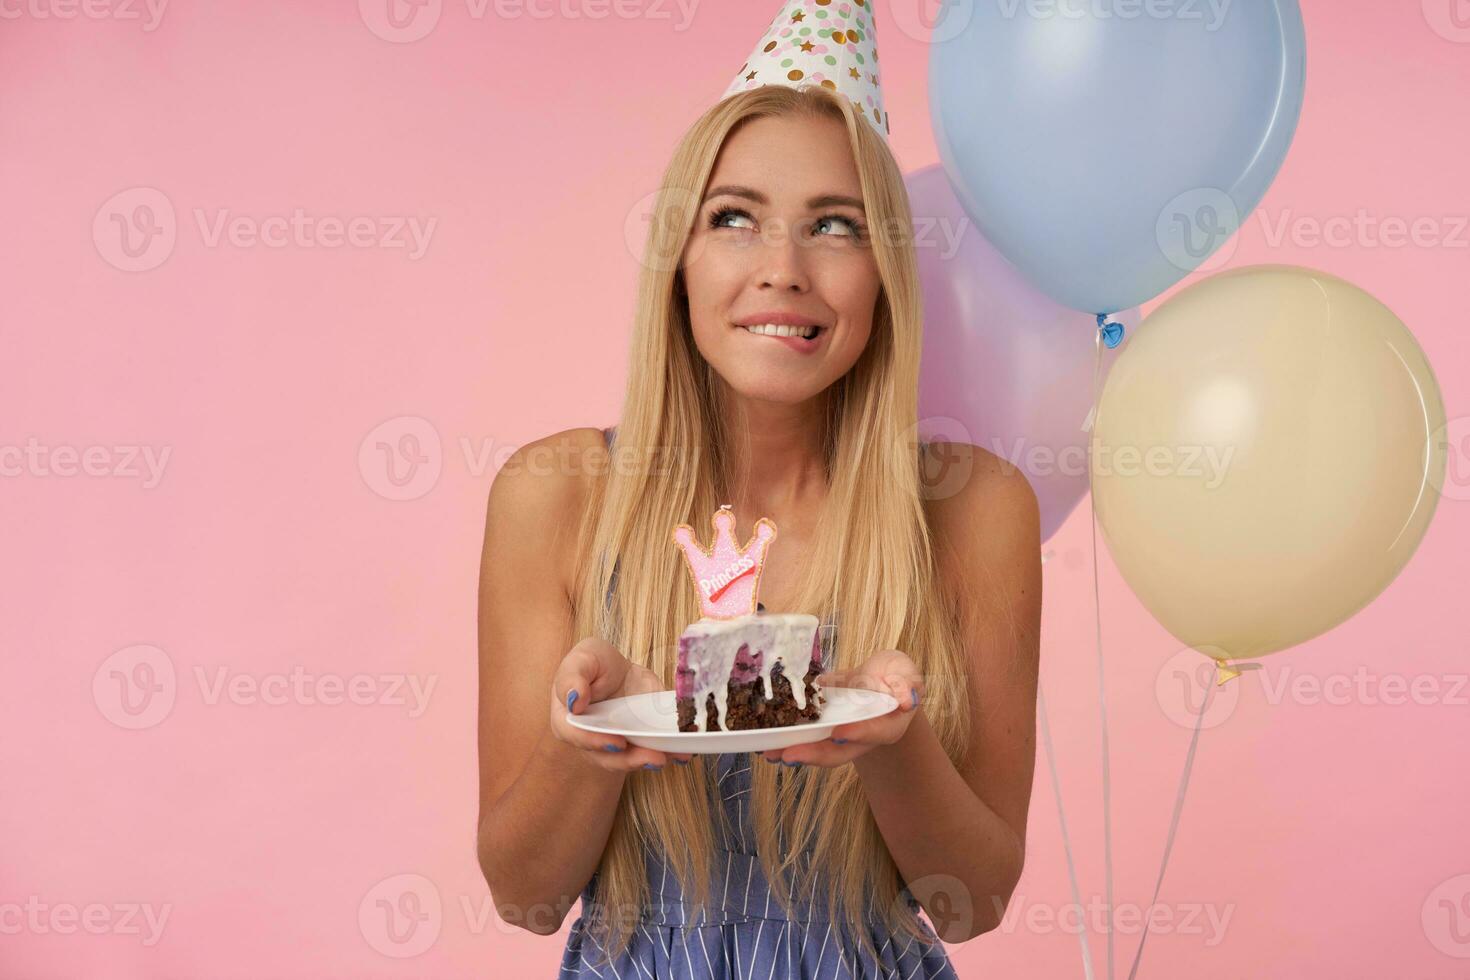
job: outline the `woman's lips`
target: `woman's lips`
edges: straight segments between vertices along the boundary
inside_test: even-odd
[[[788,336],[778,336],[754,333],[743,326],[736,325],[736,329],[757,341],[773,341],[782,343],[791,349],[800,353],[810,353],[816,350],[823,342],[828,333],[830,328],[820,328],[815,337],[808,339],[796,335]]]

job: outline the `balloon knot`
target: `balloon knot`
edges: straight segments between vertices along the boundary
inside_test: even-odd
[[[1219,674],[1216,686],[1222,686],[1229,681],[1239,677],[1245,671],[1261,669],[1263,665],[1256,663],[1240,663],[1232,664],[1224,660],[1218,661]]]
[[[1117,322],[1111,322],[1107,321],[1108,314],[1097,314],[1097,321],[1098,327],[1102,334],[1104,344],[1110,349],[1116,348],[1122,341],[1124,334],[1124,325]]]

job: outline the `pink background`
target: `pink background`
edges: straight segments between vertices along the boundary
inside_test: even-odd
[[[8,8],[0,31],[0,265],[4,267],[1,516],[7,558],[0,583],[0,975],[16,977],[554,976],[564,940],[517,931],[496,921],[475,861],[474,592],[484,502],[495,469],[517,445],[565,427],[617,420],[639,243],[641,206],[684,127],[723,90],[774,11],[774,3],[706,3],[686,22],[674,3],[515,5],[503,16],[468,0],[432,0],[419,17],[438,20],[421,40],[394,41],[380,3],[218,1],[168,6],[152,30],[145,7],[94,7],[108,16],[40,16],[74,11],[46,0]],[[1270,688],[1365,675],[1368,694],[1270,696],[1262,677],[1247,675],[1210,714],[1162,901],[1178,927],[1149,939],[1141,977],[1466,976],[1470,954],[1463,595],[1470,579],[1470,443],[1456,443],[1447,494],[1426,541],[1400,578],[1372,606],[1331,634],[1266,662]],[[1435,366],[1456,436],[1467,437],[1465,161],[1470,156],[1470,31],[1450,20],[1451,1],[1307,0],[1308,90],[1299,135],[1282,172],[1229,264],[1306,264],[1356,281],[1410,324]],[[1103,555],[1101,593],[1115,770],[1116,901],[1148,902],[1188,735],[1176,643],[1139,606]],[[1048,546],[1043,672],[1085,898],[1103,888],[1087,506],[1081,507]],[[1040,756],[1018,916],[999,931],[950,950],[962,976],[1076,977],[1082,975],[1076,934],[1053,920],[1070,898],[1054,797]],[[906,171],[937,160],[927,113],[919,0],[885,4],[878,27],[894,148]],[[1267,231],[1283,219],[1429,218],[1442,230],[1442,245],[1394,247],[1358,232],[1339,246],[1288,238],[1274,246]],[[284,246],[251,241],[268,218],[365,219],[356,245],[288,230]],[[435,223],[422,255],[381,238],[406,219]],[[134,218],[175,236],[132,237],[146,246],[130,258],[113,217]],[[1419,704],[1388,704],[1387,676],[1435,687]],[[1223,937],[1183,922],[1192,904],[1230,915]],[[167,454],[161,480],[149,477],[139,448]],[[1119,934],[1118,973],[1125,976],[1137,929]],[[211,238],[219,216],[244,219],[231,237]],[[168,911],[160,936],[137,910]],[[279,684],[302,671],[313,683],[302,694]],[[416,708],[406,676],[431,688]]]

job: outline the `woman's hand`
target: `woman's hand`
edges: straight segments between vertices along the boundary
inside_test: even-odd
[[[923,695],[922,676],[911,659],[901,651],[881,651],[854,670],[826,672],[819,677],[818,686],[834,688],[860,688],[888,693],[898,701],[898,707],[877,718],[836,726],[828,740],[797,745],[761,753],[769,761],[790,765],[805,764],[833,767],[850,762],[875,748],[895,743],[905,735],[920,706]]]
[[[593,703],[619,697],[662,690],[663,686],[652,670],[632,663],[610,644],[598,638],[590,637],[581,641],[566,654],[553,677],[550,712],[550,727],[554,736],[580,750],[585,761],[610,771],[628,771],[640,768],[661,768],[671,758],[679,764],[687,764],[691,755],[668,753],[632,745],[624,737],[590,732],[574,726],[567,719],[568,714],[582,714]]]

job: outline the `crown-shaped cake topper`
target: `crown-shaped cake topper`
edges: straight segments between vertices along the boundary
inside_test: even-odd
[[[681,547],[687,569],[694,583],[705,619],[732,619],[757,612],[759,582],[769,544],[777,535],[776,525],[769,518],[756,520],[753,537],[741,548],[735,538],[735,518],[731,505],[721,505],[711,519],[715,534],[711,548],[706,551],[696,538],[692,528],[685,524],[678,525],[673,532],[673,541]]]
[[[858,115],[865,118],[885,140],[889,138],[890,124],[879,82],[879,70],[872,9],[868,0],[783,0],[773,22],[721,97],[769,84],[798,88],[818,84],[848,97]]]

